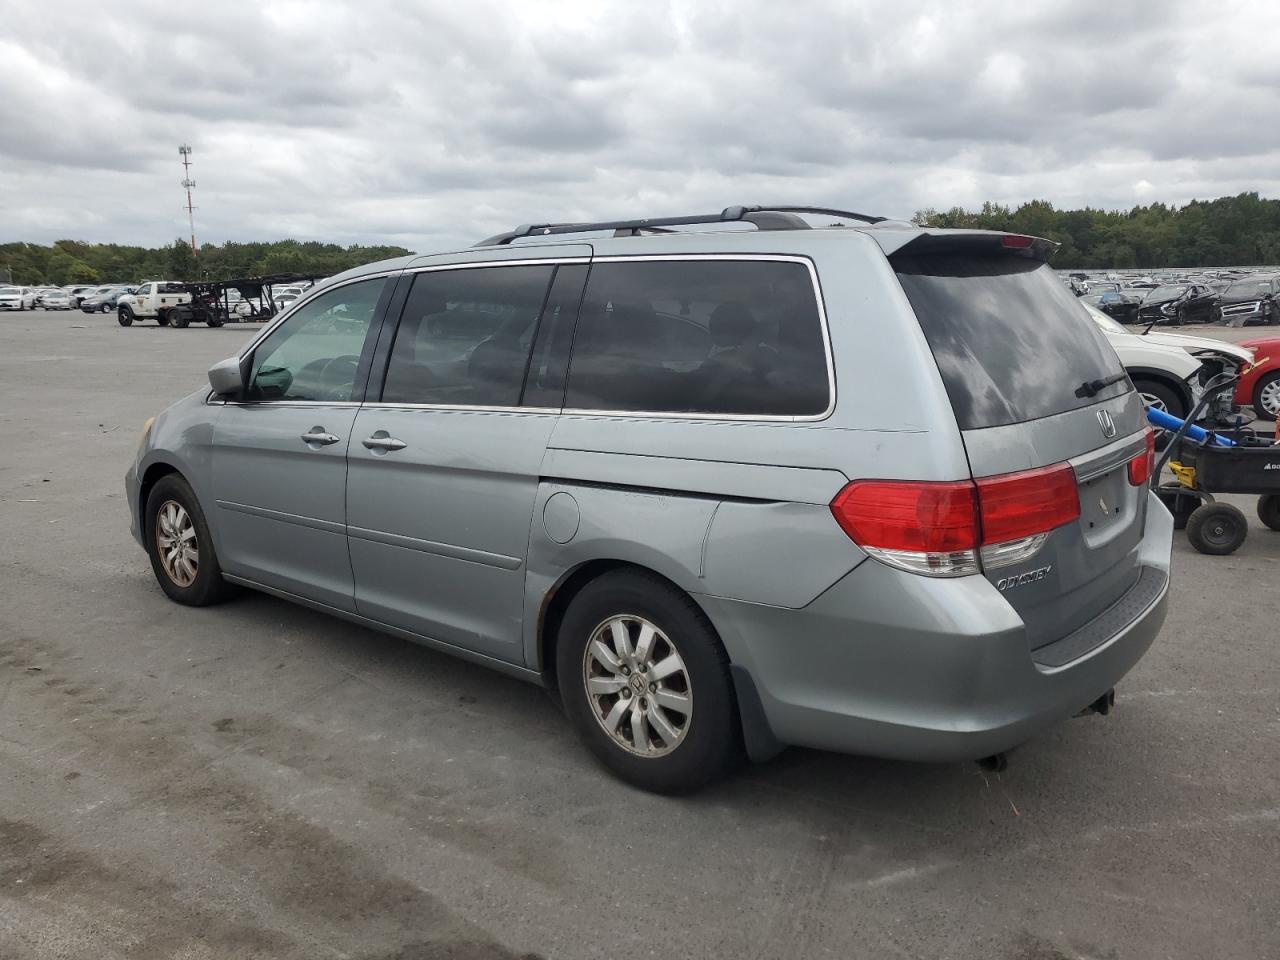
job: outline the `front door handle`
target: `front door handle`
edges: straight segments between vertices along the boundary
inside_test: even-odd
[[[363,440],[363,445],[369,450],[386,452],[404,449],[408,445],[403,441],[390,436],[384,431],[378,431],[372,436]]]
[[[323,427],[317,426],[312,428],[309,432],[301,435],[300,439],[309,444],[326,445],[330,445],[339,442],[341,438],[325,431]]]

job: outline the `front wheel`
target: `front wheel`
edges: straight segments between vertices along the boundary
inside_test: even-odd
[[[1169,385],[1160,381],[1136,376],[1133,381],[1145,407],[1157,409],[1181,419],[1186,417],[1188,410],[1184,398]]]
[[[1275,371],[1261,378],[1254,388],[1253,405],[1257,417],[1262,420],[1275,421],[1280,413],[1280,371]]]
[[[131,310],[127,306],[119,308],[117,315],[118,322],[120,326],[125,327],[131,326],[134,320],[134,316]]]
[[[1233,553],[1245,542],[1248,532],[1248,522],[1243,512],[1230,504],[1215,502],[1200,506],[1192,512],[1187,522],[1186,530],[1189,542],[1199,552],[1210,555],[1227,555]]]
[[[233,590],[223,578],[205,517],[190,485],[179,474],[169,474],[159,479],[148,495],[146,510],[146,540],[154,574],[162,590],[174,601],[188,606],[204,606],[224,600]]]
[[[642,789],[669,794],[693,791],[722,776],[741,753],[735,702],[726,653],[705,615],[688,596],[654,574],[626,570],[608,573],[587,585],[571,602],[557,633],[557,674],[560,693],[567,714],[587,746],[616,776]]]

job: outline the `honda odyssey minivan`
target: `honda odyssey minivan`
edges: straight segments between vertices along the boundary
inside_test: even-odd
[[[164,591],[176,602],[202,606],[248,586],[540,683],[553,690],[583,741],[616,775],[647,789],[674,793],[706,785],[744,754],[758,761],[789,745],[930,761],[994,758],[1069,716],[1110,705],[1114,687],[1150,646],[1165,616],[1173,519],[1148,491],[1153,447],[1141,400],[1102,333],[1046,264],[1054,244],[1024,235],[934,229],[820,208],[732,207],[717,215],[518,228],[461,251],[368,264],[306,291],[241,352],[209,370],[209,383],[148,422],[126,483],[134,530]]]

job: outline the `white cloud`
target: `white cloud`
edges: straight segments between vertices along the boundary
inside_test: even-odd
[[[80,239],[160,244],[186,232],[176,144],[194,145],[198,234],[208,240],[299,238],[399,243],[421,250],[447,249],[525,221],[698,212],[738,202],[810,202],[907,217],[917,208],[1047,199],[1060,206],[1123,207],[1156,200],[1177,203],[1251,189],[1280,196],[1280,127],[1272,121],[1280,80],[1280,7],[1244,2],[1009,4],[829,2],[442,2],[408,5],[389,0],[234,0],[198,5],[122,0],[107,9],[86,0],[48,0],[11,9],[0,44],[0,240]]]

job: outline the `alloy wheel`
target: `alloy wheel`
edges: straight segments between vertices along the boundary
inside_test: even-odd
[[[1153,408],[1166,413],[1168,412],[1166,404],[1158,397],[1152,394],[1145,393],[1141,393],[1140,396],[1146,408]]]
[[[171,580],[179,587],[189,587],[195,580],[198,572],[199,550],[195,527],[189,512],[178,501],[168,500],[161,506],[156,517],[156,545],[162,568]]]
[[[657,626],[639,615],[625,614],[609,618],[595,628],[585,650],[583,661],[583,682],[594,717],[614,743],[630,753],[649,758],[664,756],[679,746],[688,731],[692,713],[693,697],[688,670],[674,642]]]
[[[1260,403],[1264,410],[1273,416],[1280,415],[1280,378],[1276,378],[1265,384],[1259,392]]]

